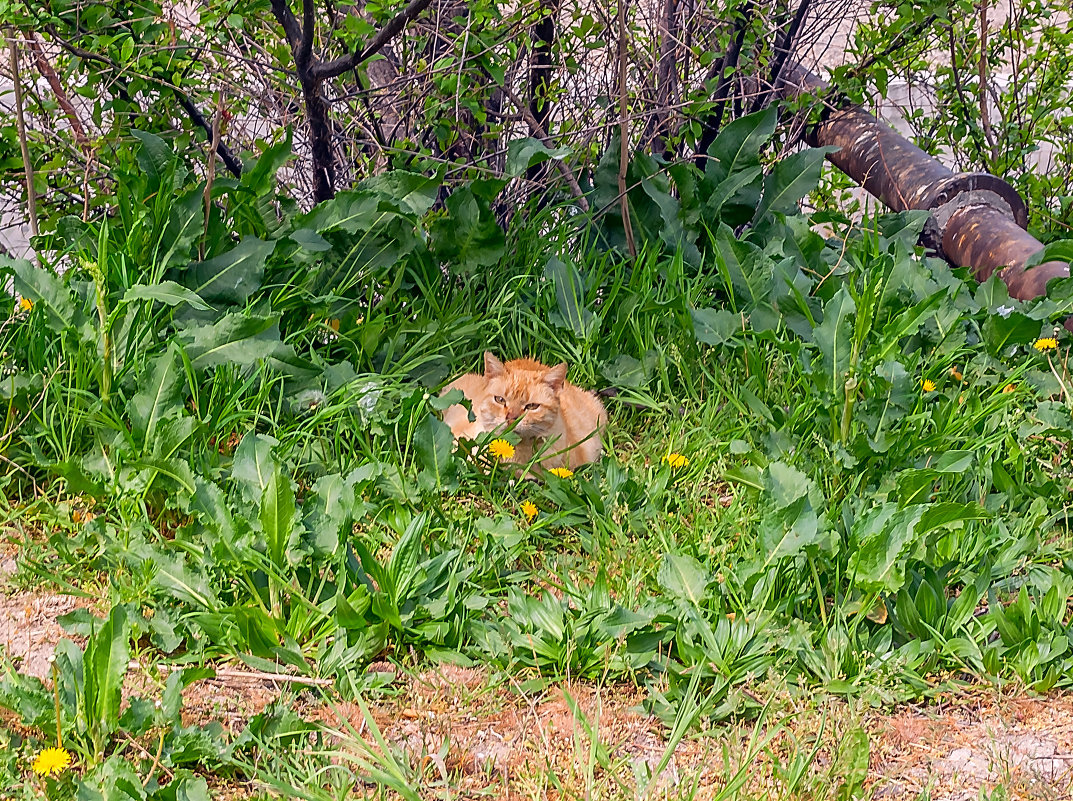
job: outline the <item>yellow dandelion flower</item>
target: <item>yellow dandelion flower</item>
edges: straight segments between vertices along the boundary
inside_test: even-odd
[[[1039,352],[1056,349],[1058,345],[1056,337],[1044,337],[1038,339],[1033,343],[1033,347]]]
[[[19,301],[19,308],[23,311],[29,312],[33,306],[33,301],[26,297],[22,297]]]
[[[663,457],[662,461],[668,464],[673,469],[680,469],[688,466],[690,462],[689,458],[682,454],[673,452]]]
[[[531,522],[535,519],[538,513],[538,509],[536,505],[530,501],[526,500],[521,505],[521,510],[527,519]]]
[[[573,477],[574,472],[564,467],[557,467],[549,470],[550,473],[562,479],[568,479]]]
[[[33,772],[39,775],[49,775],[63,771],[70,765],[71,755],[65,748],[47,748],[40,752],[36,757],[32,765]]]
[[[929,393],[935,391],[936,385],[933,381],[929,379],[923,380],[921,385],[924,392]]]
[[[515,448],[511,443],[503,439],[495,439],[488,446],[489,453],[498,459],[509,459],[513,457],[515,453]]]

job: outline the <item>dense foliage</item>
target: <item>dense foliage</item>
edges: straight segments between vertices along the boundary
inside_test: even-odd
[[[955,679],[1018,681],[1040,690],[1069,682],[1073,637],[1065,608],[1073,589],[1064,506],[1073,478],[1066,459],[1071,423],[1062,321],[1073,309],[1073,283],[1055,283],[1048,299],[1020,304],[996,280],[978,287],[913,249],[924,214],[892,215],[858,225],[824,214],[841,236],[824,239],[796,204],[818,181],[823,150],[805,150],[762,170],[760,152],[776,131],[771,108],[724,127],[704,171],[637,156],[630,163],[639,258],[624,259],[621,225],[548,207],[505,235],[489,217],[500,182],[478,181],[459,189],[436,211],[439,180],[401,170],[377,176],[305,213],[272,187],[289,148],[271,147],[236,180],[216,180],[211,203],[164,140],[138,131],[109,217],[96,224],[65,217],[47,239],[65,272],[7,260],[18,297],[6,301],[6,492],[49,521],[34,569],[52,577],[85,570],[107,575],[113,613],[85,652],[63,651],[100,689],[71,689],[68,704],[102,708],[65,736],[97,783],[121,767],[107,756],[117,732],[159,731],[172,768],[210,757],[239,769],[248,738],[220,749],[159,711],[118,715],[117,695],[132,638],[188,665],[234,653],[251,666],[330,678],[343,697],[359,697],[377,683],[363,668],[375,658],[477,661],[520,676],[530,688],[564,675],[640,682],[650,688],[649,708],[668,723],[756,713],[756,682],[788,681],[885,702],[920,697]],[[499,352],[567,360],[576,382],[604,389],[613,419],[606,459],[567,478],[521,480],[476,442],[455,449],[435,392],[448,376],[471,366],[490,342]],[[10,673],[1,698],[46,734],[56,725],[46,689]],[[616,191],[614,169],[595,175],[594,197]],[[539,159],[539,142],[515,148]],[[602,163],[618,164],[615,144]]]
[[[765,91],[807,26],[783,5],[710,6],[648,26],[640,12],[595,10],[549,32],[550,5],[436,4],[383,53],[330,76],[332,60],[363,51],[401,10],[376,5],[299,21],[284,3],[198,6],[196,24],[168,24],[171,9],[155,3],[0,3],[6,21],[58,47],[33,60],[55,95],[29,92],[30,133],[0,123],[0,170],[16,186],[25,142],[41,199],[35,261],[0,256],[0,271],[15,293],[0,296],[2,510],[21,551],[15,580],[95,594],[98,606],[67,616],[50,683],[25,675],[3,658],[0,784],[31,798],[204,799],[212,779],[254,780],[285,797],[346,798],[359,780],[416,799],[428,768],[382,739],[365,699],[391,691],[377,665],[477,664],[529,694],[567,677],[644,687],[645,708],[665,724],[671,749],[689,729],[760,716],[787,692],[826,693],[876,705],[927,698],[967,682],[1047,690],[1073,683],[1073,561],[1068,520],[1073,414],[1065,321],[1073,312],[1073,281],[1053,282],[1046,297],[1027,303],[917,250],[925,211],[854,219],[822,202],[839,184],[823,171],[825,150],[799,147],[778,121],[792,116]],[[862,64],[835,72],[833,92],[885,86],[897,69],[916,70],[929,24],[968,44],[936,71],[936,116],[915,116],[927,146],[1005,174],[1024,192],[1052,256],[1070,258],[1068,175],[1042,173],[1026,156],[1070,105],[1066,94],[1069,37],[1040,3],[1023,6],[1034,25],[974,41],[968,3],[907,4],[858,35]],[[483,350],[569,363],[572,382],[599,390],[611,414],[605,458],[567,477],[523,475],[491,454],[485,437],[456,444],[440,417],[446,380],[477,365]],[[328,702],[352,701],[366,717],[363,734],[330,732],[280,701],[230,736],[216,723],[184,725],[182,691],[226,660],[312,683]],[[971,97],[1005,91],[966,65],[976,47],[991,66],[1038,39],[1031,99],[977,127]],[[840,759],[833,797],[855,797],[867,768],[867,736],[858,731]],[[29,776],[28,759],[46,745],[69,749],[78,770]],[[239,116],[289,118],[301,105],[304,118],[243,139]],[[133,660],[162,668],[146,693],[123,693]],[[329,129],[334,173],[314,181],[318,136]],[[623,72],[593,76],[592,53]],[[1068,142],[1056,139],[1053,164],[1069,164]]]

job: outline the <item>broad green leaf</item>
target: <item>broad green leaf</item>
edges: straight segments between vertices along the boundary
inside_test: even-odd
[[[153,285],[136,284],[124,293],[121,304],[128,304],[133,302],[150,300],[161,302],[169,306],[174,306],[185,303],[200,311],[209,311],[213,309],[198,294],[183,286],[173,281],[164,281]]]
[[[453,262],[458,269],[470,271],[480,267],[488,267],[498,262],[505,252],[505,236],[486,201],[475,194],[471,187],[465,185],[455,190],[446,201],[448,216],[434,218],[430,226],[435,251],[443,260]]]
[[[753,218],[753,224],[757,223],[770,213],[794,214],[798,212],[798,202],[809,192],[816,188],[819,181],[823,162],[827,154],[839,148],[829,146],[820,148],[810,148],[791,155],[777,162],[764,181],[764,191],[759,205]]]
[[[279,141],[268,146],[261,154],[253,165],[243,170],[240,181],[242,185],[250,188],[255,195],[272,194],[276,188],[275,178],[278,171],[281,167],[294,157],[292,142],[292,128],[288,126],[284,137]]]
[[[112,609],[105,623],[88,641],[84,655],[86,715],[92,721],[91,728],[106,733],[114,732],[118,726],[123,680],[128,667],[130,634],[125,609],[122,605],[116,605]]]
[[[695,335],[698,341],[710,345],[722,345],[742,330],[743,322],[741,315],[722,309],[701,308],[703,309],[690,309]]]
[[[151,451],[155,442],[158,425],[165,418],[182,416],[183,410],[183,398],[180,390],[184,383],[185,376],[177,349],[173,344],[162,354],[148,363],[138,383],[139,388],[127,404],[133,431],[144,451]]]
[[[994,515],[978,504],[973,503],[941,502],[930,505],[922,516],[920,524],[920,532],[925,533],[945,525],[970,521],[990,519]]]
[[[529,167],[538,165],[550,159],[563,159],[572,152],[568,147],[549,148],[540,141],[531,137],[512,140],[508,143],[505,170],[505,175],[516,177],[522,175]]]
[[[275,244],[247,235],[234,248],[206,261],[193,263],[182,272],[184,283],[204,299],[234,304],[244,303],[261,285],[266,261],[274,250]]]
[[[304,522],[310,532],[313,549],[317,554],[326,555],[334,553],[338,547],[341,535],[352,521],[356,505],[355,485],[336,473],[320,477],[313,485],[310,497],[303,502]]]
[[[243,489],[243,493],[250,501],[259,505],[264,494],[278,468],[278,463],[271,451],[279,442],[273,438],[253,432],[245,434],[236,449],[232,469],[232,477]]]
[[[768,466],[765,477],[765,485],[771,494],[777,508],[782,509],[786,508],[808,493],[811,482],[805,474],[795,468],[780,461],[775,461]]]
[[[288,548],[294,528],[296,507],[294,494],[289,477],[285,476],[278,468],[271,472],[261,500],[259,516],[262,531],[265,537],[268,557],[279,570],[285,568],[288,563]]]
[[[856,312],[856,306],[847,288],[843,285],[824,305],[824,316],[822,321],[814,330],[814,339],[823,357],[824,375],[828,390],[838,393],[841,388],[842,378],[849,367],[852,344],[852,331],[851,318]]]
[[[850,559],[850,569],[857,587],[865,592],[896,592],[905,584],[905,559],[920,534],[919,525],[926,508],[922,505],[915,505],[899,510],[896,504],[886,503],[869,511],[853,525],[857,547]]]
[[[626,354],[619,354],[611,362],[602,364],[599,371],[613,387],[624,388],[639,388],[648,382],[649,372],[642,362]]]
[[[175,162],[175,154],[167,143],[159,137],[146,131],[136,130],[131,130],[131,134],[141,143],[136,156],[140,167],[149,179],[148,187],[151,191],[156,188],[163,190],[171,187],[164,187],[164,181]]]
[[[928,466],[938,472],[943,473],[960,474],[965,472],[972,464],[974,460],[974,452],[966,450],[949,450],[940,454],[933,464]]]
[[[1025,268],[1030,268],[1047,261],[1062,261],[1073,264],[1073,239],[1059,239],[1049,243],[1030,257],[1025,263]]]
[[[149,476],[145,485],[145,492],[161,477],[170,482],[172,487],[176,487],[189,496],[194,494],[196,487],[196,481],[188,460],[150,454],[146,454],[130,461],[129,466],[132,470],[147,471]],[[174,422],[182,422],[188,431],[193,431],[194,421],[184,417],[183,421],[175,420]],[[173,422],[169,419],[165,424]]]
[[[5,256],[0,256],[0,267],[9,267],[12,271],[15,291],[32,302],[36,310],[45,315],[50,330],[58,334],[71,329],[80,330],[85,322],[85,317],[80,306],[76,304],[75,296],[60,277],[50,270],[37,267],[24,259],[12,260]]]
[[[1005,356],[1008,349],[1013,346],[1030,343],[1041,335],[1042,322],[1034,319],[1014,310],[1003,315],[997,314],[988,315],[981,329],[984,341],[990,354],[994,356]]]
[[[153,585],[171,594],[176,600],[193,606],[197,609],[202,609],[214,611],[221,605],[212,588],[203,576],[192,571],[181,559],[169,560],[158,560],[157,570],[153,577]]]
[[[554,285],[561,326],[571,331],[579,338],[586,338],[595,320],[591,311],[585,307],[585,286],[576,267],[554,256],[547,261],[544,274]]]
[[[710,581],[710,575],[698,561],[690,556],[678,554],[665,554],[657,574],[657,583],[665,591],[676,598],[686,601],[695,606],[700,606]]]
[[[770,512],[764,516],[759,526],[760,549],[763,562],[759,572],[765,573],[769,567],[785,557],[798,555],[807,548],[820,542],[819,518],[806,497],[802,496],[778,513]]]
[[[117,753],[111,755],[103,762],[89,769],[79,780],[76,801],[146,801],[148,796],[141,779],[138,775],[133,764],[123,755]]]
[[[305,251],[316,253],[329,251],[331,247],[330,243],[316,232],[308,228],[302,228],[288,234],[288,238]]]
[[[391,593],[395,602],[401,603],[408,593],[417,576],[421,556],[424,552],[424,535],[428,521],[427,514],[423,513],[414,516],[406,528],[402,536],[396,544],[386,567],[385,574],[393,586]]]
[[[450,427],[433,414],[429,414],[417,427],[414,432],[413,442],[419,464],[433,477],[435,488],[442,488],[454,474],[456,466],[452,456],[454,441]]]
[[[177,338],[183,345],[193,367],[198,371],[223,364],[233,363],[243,367],[250,367],[271,357],[294,356],[293,348],[281,342],[276,316],[260,316],[231,313],[212,324],[193,324],[182,330]]]
[[[718,184],[705,201],[705,209],[711,215],[716,216],[725,204],[733,200],[739,191],[759,180],[763,174],[761,166],[752,166],[732,173]]]
[[[726,167],[731,175],[745,168],[753,166],[759,163],[760,150],[770,139],[774,133],[777,121],[777,104],[772,104],[760,111],[734,120],[721,129],[709,149],[709,153]]]
[[[389,170],[374,175],[361,181],[357,186],[360,191],[371,192],[381,196],[381,203],[389,203],[402,212],[418,218],[426,214],[436,202],[442,182],[437,178],[403,170]]]

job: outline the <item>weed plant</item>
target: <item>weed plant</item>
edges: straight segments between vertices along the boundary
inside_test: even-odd
[[[365,667],[384,658],[412,667],[430,659],[489,665],[531,691],[564,677],[647,686],[646,707],[678,735],[700,723],[760,715],[766,702],[754,689],[777,680],[882,705],[922,697],[961,681],[1016,682],[1040,691],[1069,685],[1073,656],[1068,604],[1073,588],[1069,543],[1071,405],[1064,319],[1073,312],[1073,282],[1057,281],[1039,301],[1012,300],[997,278],[981,285],[914,248],[926,215],[911,212],[851,223],[826,212],[827,239],[797,205],[818,181],[824,150],[805,150],[764,171],[760,151],[775,133],[774,109],[726,125],[704,170],[640,155],[631,160],[628,202],[639,254],[626,258],[613,145],[592,180],[592,216],[565,205],[520,210],[504,234],[490,207],[505,181],[474,181],[439,206],[440,178],[394,170],[303,213],[276,190],[273,175],[289,156],[289,142],[269,148],[238,180],[216,179],[210,198],[160,138],[139,133],[110,214],[95,223],[64,217],[41,243],[56,263],[2,262],[18,296],[3,301],[3,479],[9,518],[30,539],[24,569],[66,586],[104,575],[114,658],[137,640],[157,658],[194,666],[233,656],[255,668],[332,680],[339,696],[359,700],[376,683]],[[484,350],[570,363],[572,381],[601,391],[611,412],[605,459],[566,477],[527,480],[489,454],[485,438],[454,445],[437,391],[451,376],[473,369]],[[342,798],[351,770],[404,794],[414,775],[384,747],[352,752],[340,763],[319,740],[269,783]],[[129,726],[111,711],[79,725],[78,754],[87,777],[119,767],[120,744],[150,729]],[[0,699],[48,743],[47,691],[9,670]],[[235,771],[265,777],[257,753],[283,731],[279,713],[226,756]],[[71,674],[115,680],[117,667],[66,650]],[[853,747],[841,782],[860,787],[860,748]],[[63,703],[102,705],[85,680]],[[104,654],[98,633],[85,653]]]

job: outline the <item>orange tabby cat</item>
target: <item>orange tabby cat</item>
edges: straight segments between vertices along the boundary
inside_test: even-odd
[[[513,427],[513,431],[521,437],[511,461],[526,463],[536,454],[541,454],[540,463],[543,468],[574,467],[599,459],[601,452],[600,434],[607,421],[606,411],[597,396],[566,381],[567,366],[564,362],[550,368],[528,357],[504,363],[486,351],[484,375],[466,374],[449,384],[443,391],[459,388],[471,403],[475,419],[470,422],[468,410],[460,404],[451,405],[443,414],[455,437],[475,438],[478,434]]]

